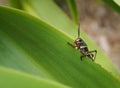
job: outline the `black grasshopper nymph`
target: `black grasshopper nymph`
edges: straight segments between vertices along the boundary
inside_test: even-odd
[[[82,61],[83,57],[84,57],[88,56],[92,61],[95,61],[97,52],[97,50],[95,50],[89,51],[89,50],[86,43],[84,41],[80,36],[80,26],[79,24],[78,31],[78,38],[75,39],[74,44],[75,45],[73,45],[69,43],[68,44],[72,46],[73,47],[74,47],[82,53],[82,56],[80,58]]]

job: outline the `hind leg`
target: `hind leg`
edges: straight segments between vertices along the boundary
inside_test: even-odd
[[[95,61],[97,52],[97,50],[92,50],[94,51],[88,51],[88,52],[87,56],[91,57],[93,61]],[[94,53],[94,54],[93,55],[93,53]]]

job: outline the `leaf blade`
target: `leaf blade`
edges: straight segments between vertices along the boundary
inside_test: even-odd
[[[85,61],[80,61],[79,59],[81,55],[79,52],[67,45],[67,42],[72,42],[72,39],[71,39],[67,36],[59,31],[40,20],[37,19],[29,15],[14,9],[7,8],[3,7],[0,7],[0,34],[5,33],[3,34],[5,37],[5,34],[8,35],[11,40],[15,42],[15,44],[24,50],[24,52],[25,52],[33,58],[27,58],[30,60],[32,59],[37,64],[37,68],[39,69],[45,74],[46,78],[58,81],[58,82],[62,83],[71,87],[77,87],[75,88],[83,87],[85,88],[90,87],[94,88],[109,87],[114,87],[119,88],[120,86],[120,82],[109,73],[95,63],[91,62],[87,57],[83,60]],[[3,56],[2,59],[0,55],[1,60],[5,60]],[[97,79],[97,83],[95,85],[95,83]],[[10,64],[10,62],[12,61],[8,60]],[[9,56],[6,58],[10,58]],[[30,69],[32,68],[28,68],[26,69]],[[108,84],[113,83],[110,85]],[[16,63],[15,63],[16,65],[18,64]],[[105,83],[102,82],[105,81]],[[12,24],[11,22],[12,19]],[[11,53],[14,54],[16,53]],[[6,25],[7,23],[7,27]],[[1,38],[1,34],[0,36]],[[87,86],[86,84],[87,82]]]
[[[35,0],[37,1],[29,0],[25,1],[25,0],[22,3],[22,5],[25,11],[29,12],[31,14],[32,11],[32,14],[38,17],[39,17],[39,19],[44,21],[48,23],[48,24],[52,26],[58,30],[62,32],[66,35],[73,39],[75,39],[77,36],[77,26],[71,22],[69,18],[64,14],[52,0]],[[89,46],[87,46],[91,49],[89,50],[93,50],[96,49],[98,51],[96,59],[96,63],[100,64],[103,67],[114,75],[120,76],[120,73],[119,72],[115,67],[107,56],[103,53],[101,49],[86,36],[84,32],[81,31],[81,35],[82,37]]]
[[[32,76],[24,73],[19,72],[9,69],[2,67],[0,67],[0,79],[1,77],[0,82],[0,87],[5,88],[14,88],[12,87],[21,88],[68,88],[68,87],[55,82],[47,79],[48,80],[43,79],[39,77]]]
[[[120,13],[120,8],[119,4],[115,3],[118,1],[116,0],[110,0],[112,1],[107,0],[103,0],[104,4],[105,3],[113,9],[119,13]]]
[[[66,0],[70,11],[74,22],[77,24],[79,24],[78,15],[77,8],[75,0]]]

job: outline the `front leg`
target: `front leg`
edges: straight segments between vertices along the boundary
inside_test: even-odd
[[[81,48],[79,46],[71,44],[72,43],[67,42],[67,44],[76,49],[79,50]]]
[[[67,43],[67,44],[74,48],[76,47],[72,44],[68,42]]]

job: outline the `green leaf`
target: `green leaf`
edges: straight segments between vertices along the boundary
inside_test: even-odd
[[[30,74],[27,74],[15,71],[10,69],[5,69],[7,68],[0,67],[0,87],[3,88],[67,88],[69,87],[60,84],[56,82],[50,80],[46,80],[39,77],[28,75]]]
[[[23,9],[22,6],[22,0],[7,0],[11,6],[12,6],[16,8]]]
[[[35,16],[39,17],[40,20],[42,20],[53,27],[62,32],[69,37],[73,39],[77,38],[77,26],[70,21],[70,20],[62,10],[60,9],[59,8],[52,0],[20,0],[22,5],[22,9],[23,7],[24,11],[26,11]],[[116,68],[114,66],[108,57],[104,54],[100,48],[87,37],[85,33],[81,31],[81,35],[82,37],[88,45],[89,49],[92,50],[96,49],[98,51],[96,61],[96,63],[100,64],[100,65],[110,72],[112,72],[112,74],[119,76],[120,74]],[[11,0],[9,1],[13,1],[15,0]]]
[[[34,16],[39,17],[39,19],[44,21],[58,30],[62,31],[63,32],[67,35],[72,38],[76,38],[77,37],[76,33],[77,35],[77,26],[74,24],[72,22],[67,16],[66,14],[61,11],[63,10],[60,10],[58,6],[51,0],[35,0],[37,1],[31,0],[20,0],[22,5],[23,10],[24,10],[29,13],[33,15]],[[14,3],[14,0],[7,0],[9,1],[13,1]],[[75,30],[76,28],[76,32]]]
[[[118,0],[114,0],[115,4],[116,2],[120,7],[120,1]]]
[[[82,61],[80,61],[80,56],[83,55],[66,43],[74,41],[63,33],[50,26],[44,22],[25,13],[24,12],[9,8],[4,7],[0,7],[0,59],[0,65],[6,67],[14,69],[21,71],[28,71],[26,72],[32,75],[36,75],[44,78],[45,79],[50,79],[75,88],[89,88],[87,87],[94,88],[119,88],[120,86],[120,81],[114,77],[100,66],[97,64],[93,62],[87,57]]]
[[[118,3],[120,2],[117,0],[103,0],[106,4],[112,8],[119,13],[120,13],[120,7]],[[116,3],[117,3],[117,4],[116,5]]]
[[[79,23],[78,19],[78,15],[77,8],[75,0],[66,0],[69,8],[70,10],[70,12],[75,23],[78,24]]]

